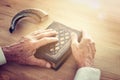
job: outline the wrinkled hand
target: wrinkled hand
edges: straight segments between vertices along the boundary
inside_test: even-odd
[[[95,46],[95,44],[89,35],[84,32],[82,34],[82,38],[80,42],[78,42],[78,37],[74,32],[72,35],[72,42],[71,46],[72,50],[72,53],[78,65],[78,67],[87,67],[92,66],[94,57],[96,51]]]
[[[34,55],[36,51],[36,49],[44,45],[54,42],[58,41],[58,39],[54,36],[58,33],[57,32],[51,29],[47,29],[49,30],[39,30],[32,33],[24,37],[18,42],[16,42],[16,43],[6,47],[3,47],[3,49],[5,56],[8,62],[9,61],[16,62],[21,64],[36,65],[41,67],[45,67],[49,68],[51,67],[50,63],[42,59],[38,59],[34,57]]]

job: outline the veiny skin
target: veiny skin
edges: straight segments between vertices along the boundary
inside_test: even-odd
[[[54,36],[58,33],[54,30],[50,29],[46,30],[41,30],[35,31],[22,38],[17,42],[9,46],[3,47],[2,48],[4,53],[7,60],[8,61],[16,62],[21,64],[34,65],[42,67],[51,68],[51,64],[48,62],[42,59],[38,59],[34,57],[34,55],[36,51],[36,49],[44,45],[54,42],[59,41],[57,40],[59,39]],[[95,47],[95,43],[94,42],[90,36],[84,32],[82,34],[82,38],[80,42],[78,42],[78,36],[74,33],[73,32],[71,36],[72,38],[72,44],[71,42],[72,53],[78,66],[78,68],[88,66],[92,66],[94,58],[94,56],[96,51]]]
[[[78,38],[76,34],[74,33],[72,33],[72,42],[71,46],[72,50],[72,53],[75,59],[77,64],[78,64],[78,68],[83,67],[87,67],[92,66],[94,58],[95,52],[96,52],[95,45],[94,41],[92,39],[89,35],[84,32],[83,31],[82,36],[81,42],[78,42]]]
[[[58,33],[57,32],[51,29],[47,29],[49,30],[39,30],[29,34],[21,39],[20,41],[13,44],[9,46],[5,47],[3,47],[3,49],[5,56],[8,62],[9,61],[16,62],[21,64],[36,65],[41,67],[45,67],[49,68],[51,67],[50,63],[42,59],[38,59],[34,57],[34,55],[36,51],[36,49],[40,47],[49,43],[55,42],[59,40],[54,36]]]

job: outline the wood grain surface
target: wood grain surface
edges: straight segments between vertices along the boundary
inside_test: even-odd
[[[95,62],[94,67],[101,69],[102,72],[101,76],[101,80],[120,80],[120,14],[120,1],[118,0],[0,0],[0,44],[1,46],[5,46],[13,43],[18,40],[23,36],[33,31],[46,28],[52,21],[57,21],[62,23],[72,28],[79,29],[79,30],[83,29],[89,33],[93,38],[96,44],[97,52],[95,58]],[[46,69],[35,66],[31,66],[21,65],[14,63],[7,63],[7,64],[0,67],[0,80],[73,80],[74,76],[76,72],[76,65],[74,59],[71,54],[69,58],[58,71],[55,71],[51,69]],[[28,9],[29,8],[37,8],[42,9],[47,12],[49,16],[48,20],[45,21],[40,23],[36,23],[29,20],[23,20],[18,24],[18,28],[16,30],[13,34],[10,34],[9,31],[10,23],[14,15],[18,12],[24,9]]]

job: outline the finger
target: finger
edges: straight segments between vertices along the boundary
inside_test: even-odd
[[[58,38],[54,37],[45,37],[37,41],[35,45],[36,45],[37,49],[38,48],[42,46],[46,45],[50,43],[57,42],[58,40]]]
[[[91,37],[91,43],[92,49],[95,53],[96,51],[95,42],[91,36],[90,39]]]
[[[46,30],[38,30],[33,32],[30,34],[34,36],[37,35],[39,33],[41,33],[45,31]]]
[[[92,37],[89,37],[90,41],[89,43],[91,47],[93,55],[94,56],[96,51],[95,44],[95,43]]]
[[[91,42],[92,51],[96,52],[95,43],[93,42]]]
[[[95,43],[91,43],[91,47],[93,55],[93,59],[94,57],[96,52]]]
[[[88,51],[90,52],[86,53],[90,56],[88,57],[92,59],[93,57],[93,53],[91,44],[88,44]]]
[[[77,45],[78,43],[78,38],[77,34],[73,33],[71,35],[71,41],[72,39],[71,45]]]
[[[50,31],[47,31],[38,35],[34,36],[36,39],[40,39],[44,37],[51,37],[56,35],[58,33],[54,30]]]
[[[34,65],[42,67],[51,68],[51,64],[48,62],[42,59],[38,59],[33,56],[32,56],[27,59],[27,63],[31,65]]]
[[[46,30],[38,30],[31,33],[33,36],[38,35],[45,32],[52,31],[54,30],[52,29],[48,29]]]
[[[53,35],[52,32],[50,36],[58,34],[54,31],[56,30],[50,29],[46,29],[48,30],[39,30],[35,31],[30,34],[26,36],[25,37],[29,39],[37,39],[39,37],[44,35],[44,33],[53,31]],[[49,36],[49,35],[48,34],[48,36]],[[37,38],[37,36],[38,36],[38,37]]]

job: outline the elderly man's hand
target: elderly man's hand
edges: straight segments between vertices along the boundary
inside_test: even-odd
[[[76,34],[74,32],[72,35],[72,42],[71,46],[72,50],[72,53],[78,65],[78,67],[85,67],[92,66],[94,57],[96,51],[95,46],[95,44],[89,35],[84,32],[82,34],[82,38],[80,42],[78,42],[78,38]]]
[[[8,62],[9,61],[16,62],[21,64],[36,65],[41,67],[45,67],[49,68],[51,67],[50,63],[42,59],[39,59],[35,58],[34,53],[35,55],[36,49],[37,49],[42,46],[50,43],[58,41],[58,39],[54,36],[58,33],[57,32],[51,29],[47,29],[49,30],[39,30],[32,33],[22,38],[20,41],[13,44],[9,46],[5,47],[3,47],[3,51]]]

